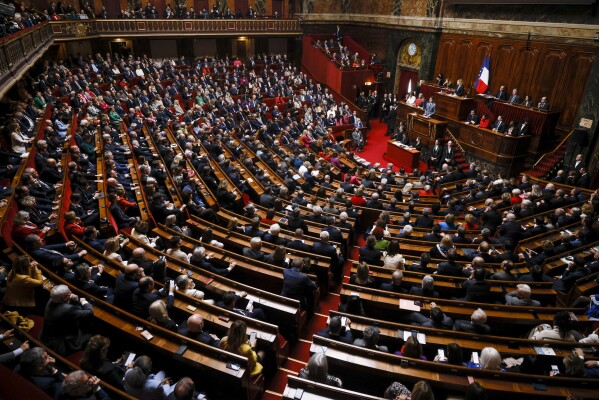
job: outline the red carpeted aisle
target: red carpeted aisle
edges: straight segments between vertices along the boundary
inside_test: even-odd
[[[370,164],[380,163],[381,168],[385,168],[390,161],[385,158],[385,154],[387,150],[387,142],[390,138],[384,134],[387,132],[387,124],[378,122],[377,118],[370,121],[371,126],[371,130],[368,131],[367,142],[363,152],[355,154],[372,163]],[[426,164],[421,159],[420,164],[420,170],[426,170]],[[401,165],[394,165],[394,170],[398,170]],[[412,170],[405,169],[409,172]]]

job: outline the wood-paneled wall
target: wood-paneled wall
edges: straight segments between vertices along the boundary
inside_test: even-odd
[[[576,122],[575,118],[595,57],[595,49],[587,47],[545,42],[529,42],[518,40],[477,37],[453,34],[441,34],[435,70],[435,75],[441,72],[454,82],[459,78],[463,78],[467,87],[474,86],[485,55],[490,54],[491,65],[490,74],[490,88],[495,94],[501,85],[505,85],[509,94],[513,88],[517,88],[520,96],[530,95],[536,105],[541,97],[547,96],[552,109],[558,108],[562,111],[558,126],[569,130]]]

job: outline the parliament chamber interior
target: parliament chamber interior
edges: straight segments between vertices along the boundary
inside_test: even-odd
[[[599,59],[599,19],[596,0],[65,0],[0,1],[0,244],[0,399],[121,399],[374,400],[599,399]]]

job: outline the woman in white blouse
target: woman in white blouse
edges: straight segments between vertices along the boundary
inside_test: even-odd
[[[392,240],[389,244],[387,251],[383,253],[384,268],[387,268],[404,270],[404,265],[405,261],[403,257],[400,253],[400,246],[398,240]]]
[[[27,152],[27,148],[29,144],[33,141],[33,138],[29,138],[28,136],[21,132],[20,126],[16,123],[11,123],[9,127],[11,134],[11,147],[13,152],[23,154]]]

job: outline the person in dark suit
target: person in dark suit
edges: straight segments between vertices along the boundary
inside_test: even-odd
[[[18,365],[15,370],[19,374],[35,384],[52,398],[59,392],[64,378],[63,373],[55,367],[55,359],[49,356],[46,350],[41,347],[34,347],[24,352],[21,356]]]
[[[465,88],[463,83],[463,79],[458,79],[457,81],[457,85],[455,89],[455,95],[458,96],[464,96],[466,92],[465,93]]]
[[[510,241],[512,244],[517,245],[521,237],[522,233],[522,224],[516,221],[516,215],[512,213],[508,213],[505,219],[505,222],[499,226],[497,231],[501,236],[501,241],[503,242]]]
[[[521,102],[521,98],[518,94],[518,92],[516,88],[515,87],[512,91],[512,94],[509,99],[509,103],[512,104],[518,104]]]
[[[454,330],[462,332],[476,333],[481,334],[488,334],[491,332],[491,328],[486,324],[487,320],[487,314],[481,309],[479,308],[472,313],[470,321],[466,320],[456,320],[454,323]]]
[[[81,298],[71,293],[70,289],[65,285],[57,285],[52,290],[44,314],[44,324],[40,338],[47,346],[62,355],[67,355],[77,351],[82,350],[91,335],[82,333],[82,328],[93,319],[93,307],[85,298]]]
[[[442,160],[443,149],[438,139],[436,139],[434,145],[431,149],[430,156],[427,163],[429,169],[433,168],[437,169],[440,165]]]
[[[124,272],[117,275],[114,288],[114,300],[113,302],[116,307],[131,311],[131,307],[133,292],[139,287],[139,280],[143,275],[143,269],[136,264],[128,263],[125,267]]]
[[[519,124],[517,128],[518,134],[519,135],[521,136],[529,134],[530,127],[528,119],[528,117],[525,117],[523,121]]]
[[[489,278],[492,280],[515,281],[515,276],[510,272],[513,267],[513,262],[509,260],[504,260],[501,264],[502,269],[498,272],[496,272]]]
[[[452,146],[453,142],[449,140],[443,150],[443,153],[441,163],[446,163],[449,165],[453,165],[454,163],[455,152]]]
[[[320,241],[314,242],[311,250],[313,253],[329,257],[331,258],[330,269],[333,275],[333,279],[337,282],[341,282],[343,275],[343,264],[344,260],[342,256],[338,253],[336,248],[333,245],[329,244],[329,233],[323,230],[320,234]]]
[[[435,302],[430,302],[430,317],[426,317],[418,312],[412,312],[410,315],[410,319],[412,324],[424,327],[451,330],[454,324],[453,320],[448,316],[444,314],[442,310],[437,306]]]
[[[251,318],[257,319],[262,321],[266,321],[266,316],[262,308],[253,306],[248,304],[244,309],[237,307],[237,303],[242,297],[238,296],[232,291],[227,291],[223,296],[221,300],[216,303],[216,306],[224,308],[232,312]]]
[[[178,329],[178,333],[191,339],[196,340],[214,347],[219,347],[220,339],[215,335],[208,332],[204,330],[204,320],[201,315],[196,313],[191,315],[188,319],[181,324]]]
[[[259,260],[259,261],[264,259],[265,255],[261,250],[262,244],[262,240],[258,237],[253,237],[250,241],[250,247],[243,248],[242,253],[243,255],[252,259]]]
[[[65,259],[72,260],[77,262],[88,253],[85,249],[78,252],[73,252],[77,245],[73,242],[68,242],[64,244],[55,244],[42,246],[42,240],[38,235],[32,234],[25,237],[25,246],[31,256],[37,261],[43,265],[49,266],[53,266],[60,263]]]
[[[370,265],[376,265],[381,266],[383,265],[382,256],[382,251],[375,248],[376,242],[376,237],[373,235],[369,235],[366,240],[366,245],[359,248],[359,262],[365,262]]]
[[[139,218],[128,216],[118,203],[116,193],[110,193],[107,198],[110,204],[109,206],[109,210],[115,221],[119,229],[134,226],[138,219]],[[154,215],[154,213],[151,214]]]
[[[587,169],[583,167],[579,169],[580,173],[580,176],[577,183],[577,186],[584,188],[589,188],[590,184],[590,177],[586,170]]]
[[[395,270],[392,275],[391,281],[389,282],[382,283],[379,290],[384,290],[399,293],[408,294],[408,288],[403,282],[403,272],[400,270]]]
[[[134,291],[132,297],[132,310],[134,314],[143,318],[147,318],[149,315],[149,307],[153,302],[161,299],[164,292],[153,292],[154,286],[154,279],[148,276],[144,276],[139,281],[139,285]],[[174,300],[175,283],[171,280],[168,289],[168,293],[166,305],[167,309],[171,310]]]
[[[499,90],[495,95],[494,97],[499,100],[506,101],[507,99],[507,94],[505,90],[505,86],[501,85]]]
[[[457,252],[456,248],[450,248],[447,253],[447,261],[444,261],[438,264],[437,271],[439,275],[459,277],[464,277],[464,274],[462,266],[456,262],[457,256]]]
[[[422,228],[431,229],[434,224],[434,218],[430,216],[431,210],[429,207],[423,209],[423,212],[421,216],[417,217],[415,225],[418,228]]]
[[[492,126],[492,130],[499,133],[503,133],[507,130],[507,126],[505,122],[503,121],[503,117],[500,115],[498,115],[496,120],[493,124]]]
[[[287,248],[308,252],[310,251],[310,246],[304,242],[303,237],[303,232],[301,228],[299,228],[295,230],[295,239],[288,241],[286,245]]]
[[[283,288],[281,294],[283,296],[292,298],[300,301],[300,306],[304,309],[311,309],[313,293],[317,288],[317,284],[314,282],[303,272],[306,266],[304,260],[296,257],[291,264],[291,268],[284,269],[283,274]]]
[[[581,154],[577,154],[574,161],[570,163],[570,171],[574,171],[579,172],[580,168],[586,168],[586,166],[583,160],[583,155]]]
[[[548,101],[546,96],[543,96],[537,106],[538,109],[547,111],[550,109],[550,105]]]
[[[474,125],[478,125],[479,121],[479,117],[474,109],[472,109],[470,113],[466,118],[465,123],[468,124]]]
[[[438,292],[434,290],[434,280],[432,275],[425,275],[422,280],[421,287],[412,286],[409,293],[411,295],[421,296],[425,296],[431,298],[438,298],[440,297]]]
[[[316,333],[316,335],[349,344],[353,344],[353,336],[350,328],[351,322],[348,318],[345,326],[342,325],[342,318],[339,316],[335,316],[330,319],[328,326],[322,330]]]
[[[575,262],[569,262],[567,267],[561,276],[558,276],[558,280],[553,284],[553,289],[562,292],[569,292],[571,288],[575,285],[576,281],[577,280],[591,273],[591,271],[584,267],[584,259],[580,258],[581,262],[575,258]]]
[[[488,302],[491,291],[491,284],[485,280],[485,270],[482,268],[476,268],[472,273],[470,278],[462,283],[462,287],[466,290],[466,295],[463,300],[467,301],[476,302]]]

